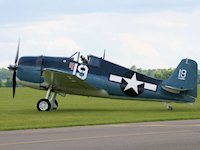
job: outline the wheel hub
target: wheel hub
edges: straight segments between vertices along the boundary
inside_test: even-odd
[[[48,108],[48,103],[44,101],[42,101],[41,103],[40,101],[39,107],[42,111],[46,111]]]

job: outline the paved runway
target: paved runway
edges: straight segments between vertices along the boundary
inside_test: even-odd
[[[140,123],[123,124],[113,125],[107,125],[79,127],[71,127],[63,128],[45,129],[28,130],[12,131],[0,131],[0,150],[35,150],[39,149],[44,150],[200,150],[200,120],[191,120],[189,121],[168,121],[162,122]]]

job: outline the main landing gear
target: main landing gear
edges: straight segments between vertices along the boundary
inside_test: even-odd
[[[37,107],[38,111],[50,111],[50,109],[57,109],[58,107],[58,103],[56,99],[55,100],[57,93],[53,92],[52,91],[52,87],[49,87],[49,88],[46,95],[45,99],[40,99],[37,103]]]
[[[173,107],[168,104],[170,103],[165,102],[163,103],[164,105],[167,109],[168,110],[173,110]]]

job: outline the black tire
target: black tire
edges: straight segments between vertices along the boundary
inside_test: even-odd
[[[48,99],[42,99],[38,101],[37,106],[38,111],[49,111],[51,108],[51,104]]]
[[[53,110],[56,110],[58,107],[58,101],[56,99],[55,102],[56,107],[53,107]]]

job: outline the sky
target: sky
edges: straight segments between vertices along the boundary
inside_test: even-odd
[[[104,50],[106,51],[106,60],[110,61],[128,68],[134,65],[138,68],[150,69],[163,68],[175,68],[183,58],[188,58],[193,59],[199,63],[200,59],[199,55],[200,51],[199,41],[200,37],[200,1],[198,0],[117,0],[27,0],[0,0],[0,67],[6,67],[10,64],[13,64],[17,49],[17,45],[20,38],[20,56],[38,56],[40,55],[69,57],[78,50],[84,55],[93,54],[102,58]]]

